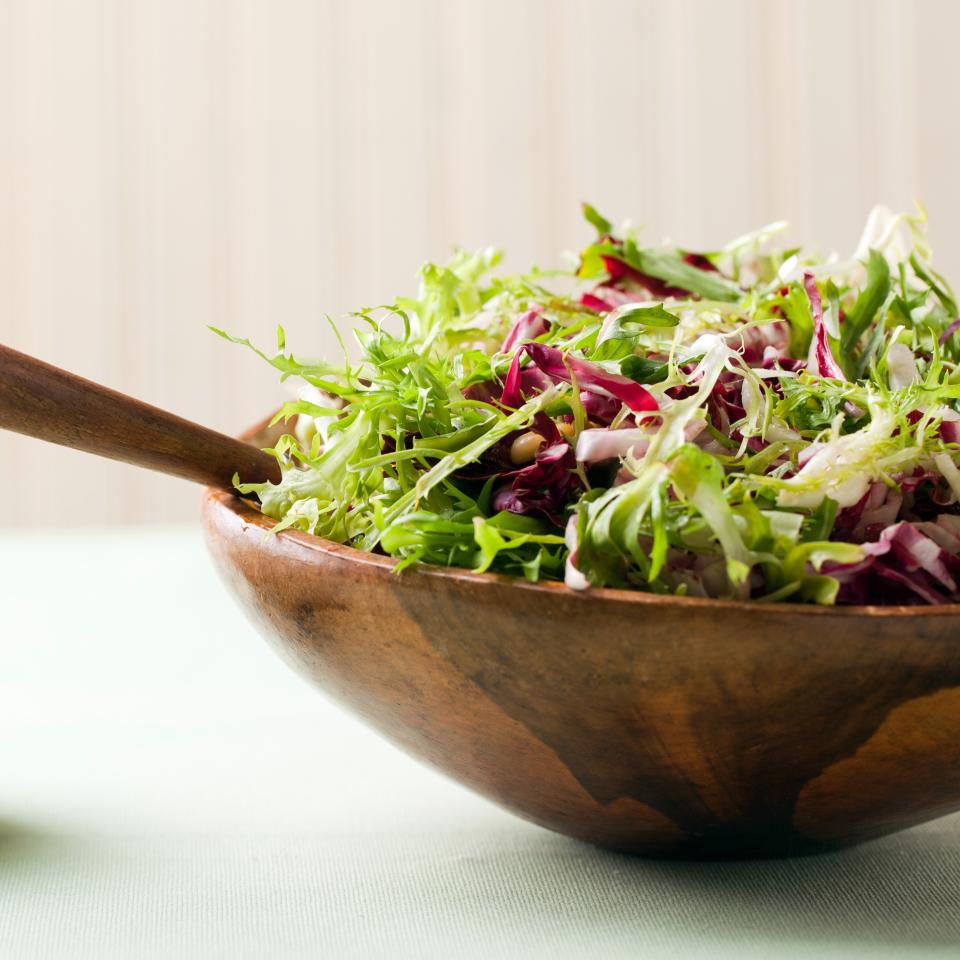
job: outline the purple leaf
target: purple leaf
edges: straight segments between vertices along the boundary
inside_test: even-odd
[[[621,282],[625,280],[633,283],[645,289],[653,299],[663,300],[669,298],[685,298],[691,296],[690,291],[677,287],[672,287],[664,281],[643,273],[621,260],[605,254],[602,259],[611,283]]]
[[[572,375],[576,377],[579,386],[583,389],[601,396],[614,398],[624,403],[634,412],[651,412],[659,410],[658,402],[643,386],[624,376],[608,372],[599,364],[567,354],[553,347],[537,343],[529,343],[523,348],[537,367],[555,382],[571,382]]]
[[[821,571],[840,582],[837,602],[858,604],[923,603],[938,604],[956,602],[958,598],[957,582],[960,577],[960,558],[943,544],[960,543],[953,523],[937,524],[917,524],[901,521],[885,528],[876,541],[864,544],[865,558],[854,564],[824,564]],[[927,534],[939,526],[943,527],[933,538]]]
[[[511,473],[502,474],[500,478],[510,481],[508,485],[501,486],[493,495],[492,508],[496,511],[502,510],[517,514],[540,513],[559,525],[566,505],[580,489],[580,480],[575,471],[576,463],[573,450],[566,441],[560,441],[540,450],[531,464]]]
[[[814,323],[813,341],[811,347],[811,355],[808,361],[808,369],[820,376],[843,380],[847,380],[831,350],[823,317],[821,296],[814,277],[810,272],[804,272],[804,286],[809,299]]]
[[[512,326],[501,346],[499,352],[504,354],[511,353],[520,342],[533,339],[547,332],[549,328],[549,321],[543,316],[540,307],[536,307],[519,316]]]
[[[945,345],[950,338],[957,329],[960,328],[960,317],[951,323],[938,338],[939,345],[941,346]]]
[[[521,370],[520,364],[523,354],[529,356],[540,376],[547,378],[547,384],[559,382],[572,383],[572,375],[576,377],[578,384],[584,391],[595,394],[602,398],[612,398],[626,404],[633,412],[651,412],[659,410],[658,402],[643,386],[624,376],[608,372],[599,364],[566,354],[553,347],[538,343],[527,343],[519,347],[515,353],[505,380],[501,403],[506,407],[517,408],[523,403],[524,387],[533,387],[535,392],[544,390],[536,376],[524,379],[525,370]]]

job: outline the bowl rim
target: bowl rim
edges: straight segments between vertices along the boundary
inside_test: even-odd
[[[849,605],[841,606],[692,597],[656,594],[619,588],[593,587],[584,591],[577,591],[558,581],[529,582],[522,578],[496,573],[479,573],[459,568],[423,564],[403,572],[403,576],[414,576],[487,586],[498,585],[584,603],[617,603],[651,607],[667,606],[744,615],[777,614],[809,617],[870,618],[889,618],[946,617],[960,620],[960,604],[943,604],[922,606],[902,605]],[[263,514],[254,502],[233,492],[209,487],[204,490],[205,503],[225,509],[247,524],[256,527],[264,533],[325,555],[392,572],[399,561],[391,557],[372,553],[322,538],[306,532],[290,528],[274,533],[277,522]],[[243,434],[244,440],[255,432],[255,428]]]
[[[561,596],[579,602],[617,602],[648,606],[663,606],[742,613],[753,616],[760,612],[814,616],[866,617],[873,618],[896,617],[950,617],[960,619],[960,604],[912,605],[826,605],[678,596],[607,587],[592,587],[584,591],[575,590],[558,581],[529,582],[523,578],[496,573],[480,573],[460,568],[421,564],[405,572],[411,575],[489,585],[508,586],[512,588]],[[264,533],[293,541],[311,550],[381,569],[392,571],[399,561],[389,556],[375,554],[291,528],[274,533],[277,522],[266,516],[254,501],[241,497],[237,492],[208,487],[204,491],[205,501],[216,502],[243,520],[260,528]],[[255,436],[271,426],[277,410],[238,434],[238,438],[250,444]]]

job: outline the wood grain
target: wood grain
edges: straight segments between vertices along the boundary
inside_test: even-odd
[[[237,472],[244,481],[279,480],[279,468],[274,458],[247,443],[210,430],[189,421],[0,345],[0,428],[208,485],[232,490],[232,479]]]
[[[657,857],[764,857],[831,849],[895,831],[960,808],[955,739],[960,691],[960,612],[952,608],[825,608],[662,597],[619,591],[573,592],[558,584],[531,585],[501,577],[429,568],[394,574],[392,561],[291,531],[265,538],[272,524],[252,506],[228,494],[210,491],[204,505],[206,536],[217,565],[247,611],[286,660],[403,749],[522,816],[549,828],[601,845]]]

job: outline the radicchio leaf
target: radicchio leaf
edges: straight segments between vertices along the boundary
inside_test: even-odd
[[[549,330],[549,322],[543,315],[539,307],[535,307],[517,318],[500,347],[499,352],[505,354],[512,352],[520,342],[537,338]]]
[[[805,272],[803,277],[804,285],[810,304],[814,325],[813,337],[807,366],[810,371],[820,376],[841,380],[847,380],[842,369],[832,353],[824,320],[821,296],[813,274]]]
[[[524,348],[535,365],[554,381],[571,382],[571,375],[575,376],[580,387],[604,397],[612,397],[624,403],[634,412],[657,411],[659,406],[655,398],[641,385],[630,379],[619,374],[611,373],[596,363],[562,353],[559,349],[538,343],[529,343]]]
[[[643,288],[652,298],[662,300],[670,297],[677,298],[685,298],[690,296],[690,291],[680,287],[673,286],[660,279],[641,272],[618,258],[607,255],[602,257],[604,266],[612,283],[627,281]]]
[[[517,407],[522,403],[523,387],[523,373],[520,366],[522,355],[528,355],[535,366],[550,382],[572,382],[573,375],[584,391],[596,394],[602,398],[613,398],[624,403],[634,412],[651,412],[659,410],[658,402],[644,387],[627,377],[609,372],[597,363],[563,353],[559,349],[538,343],[526,343],[516,350],[505,380],[501,402],[507,407]]]
[[[863,545],[864,559],[850,565],[824,564],[821,572],[837,580],[840,584],[837,603],[871,604],[898,602],[938,604],[956,602],[959,596],[957,582],[960,577],[960,557],[944,548],[938,541],[947,537],[934,539],[916,525],[902,520],[884,529],[877,541]]]
[[[580,488],[580,480],[575,471],[576,462],[573,450],[566,441],[560,441],[538,452],[533,463],[509,474],[502,474],[500,478],[510,480],[509,484],[500,487],[493,495],[492,506],[495,511],[502,510],[517,514],[541,513],[556,523],[561,523],[563,511],[567,504]]]
[[[606,313],[626,304],[646,301],[648,297],[647,291],[626,290],[606,284],[600,284],[591,291],[582,294],[579,301],[582,306],[597,313]]]
[[[944,346],[960,326],[960,318],[957,318],[939,335],[938,342],[940,346]]]

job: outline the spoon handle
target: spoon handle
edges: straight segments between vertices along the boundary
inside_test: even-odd
[[[245,482],[279,481],[280,472],[275,458],[248,444],[209,429],[11,349],[0,344],[0,428],[230,491],[235,473]]]

